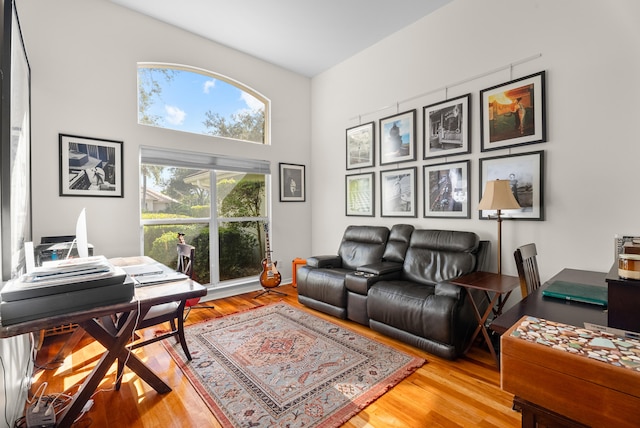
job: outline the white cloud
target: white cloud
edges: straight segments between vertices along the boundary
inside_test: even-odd
[[[170,124],[175,125],[182,125],[184,121],[186,116],[186,112],[177,107],[173,106],[166,105],[165,107],[166,115],[166,119]]]
[[[203,87],[203,91],[206,95],[207,94],[209,93],[211,89],[215,87],[216,81],[215,79],[211,79],[213,80],[208,80],[204,83]]]
[[[244,92],[241,92],[241,98],[245,103],[250,110],[253,111],[259,111],[264,110],[264,103],[263,103],[248,93]]]

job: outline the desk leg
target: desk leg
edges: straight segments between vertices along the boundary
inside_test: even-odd
[[[470,342],[465,353],[470,349],[479,333],[482,332],[483,335],[491,354],[496,362],[496,364],[499,364],[497,355],[485,326],[486,321],[494,309],[495,305],[499,298],[500,294],[496,293],[485,311],[483,315],[481,315],[478,307],[471,293],[467,292],[468,297],[472,305],[478,324],[478,325],[473,334]]]
[[[75,348],[83,337],[85,332],[80,326],[74,330],[64,344],[52,361],[54,363],[63,362],[66,358]]]
[[[58,427],[70,427],[81,412],[86,402],[90,399],[116,358],[128,358],[127,365],[159,393],[171,392],[171,388],[149,369],[133,354],[128,355],[129,351],[126,347],[136,326],[137,311],[133,311],[123,325],[117,331],[115,335],[111,333],[98,320],[92,319],[79,323],[81,328],[103,345],[106,350],[93,370],[83,383],[68,408],[63,412],[58,420]]]

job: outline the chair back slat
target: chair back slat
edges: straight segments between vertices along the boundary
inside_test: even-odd
[[[537,252],[535,244],[531,243],[522,246],[516,249],[514,253],[518,274],[520,281],[521,292],[523,298],[540,287],[540,278],[537,260]]]
[[[185,274],[193,279],[193,262],[195,255],[195,247],[187,244],[182,244],[178,243],[177,246],[178,257],[177,266],[176,270]]]

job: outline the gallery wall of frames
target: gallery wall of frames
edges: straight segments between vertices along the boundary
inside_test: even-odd
[[[375,217],[378,199],[381,217],[388,217],[471,218],[471,185],[478,186],[478,202],[482,196],[487,181],[499,179],[509,180],[512,191],[522,209],[505,212],[511,219],[544,220],[544,150],[537,150],[523,153],[488,156],[493,151],[546,142],[545,80],[547,72],[541,71],[472,93],[445,100],[416,109],[405,111],[346,129],[346,215]],[[477,176],[475,184],[471,175],[472,129],[475,125],[479,128],[481,155],[478,161]],[[418,179],[422,180],[423,206],[420,214],[417,205]],[[471,102],[479,102],[480,116],[477,120],[471,117]],[[495,213],[481,209],[479,219],[486,219]],[[420,165],[402,166],[418,160],[418,148],[422,155]],[[417,126],[422,126],[422,141],[417,141]],[[379,171],[372,170],[379,165]]]

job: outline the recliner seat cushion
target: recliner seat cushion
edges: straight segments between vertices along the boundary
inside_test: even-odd
[[[298,293],[312,299],[317,300],[335,306],[343,308],[347,306],[346,295],[346,289],[344,285],[344,281],[345,275],[352,271],[347,269],[337,268],[329,269],[314,269],[309,271],[305,281],[298,284]]]
[[[367,302],[367,307],[369,318],[423,338],[446,344],[451,342],[451,332],[452,324],[451,315],[455,313],[454,308],[457,303],[453,298],[434,295],[434,287],[429,285],[421,285],[404,281],[381,281],[372,287],[369,291]]]

